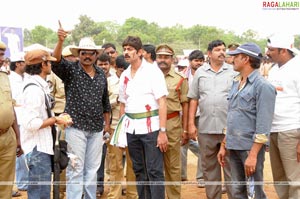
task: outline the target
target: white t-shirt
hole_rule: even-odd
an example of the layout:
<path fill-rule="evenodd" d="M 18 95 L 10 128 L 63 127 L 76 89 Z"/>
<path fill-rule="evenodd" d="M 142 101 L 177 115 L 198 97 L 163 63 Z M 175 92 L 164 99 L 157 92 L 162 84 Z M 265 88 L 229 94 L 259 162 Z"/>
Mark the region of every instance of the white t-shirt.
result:
<path fill-rule="evenodd" d="M 273 66 L 269 72 L 268 80 L 276 87 L 277 94 L 276 99 L 274 116 L 272 125 L 271 132 L 278 132 L 290 130 L 300 128 L 300 59 L 298 55 L 279 68 L 277 64 Z"/>

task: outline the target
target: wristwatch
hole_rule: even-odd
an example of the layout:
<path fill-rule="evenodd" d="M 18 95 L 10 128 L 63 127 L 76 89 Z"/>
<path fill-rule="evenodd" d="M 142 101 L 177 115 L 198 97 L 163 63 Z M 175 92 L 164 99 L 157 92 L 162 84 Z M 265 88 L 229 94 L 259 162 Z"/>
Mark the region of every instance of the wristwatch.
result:
<path fill-rule="evenodd" d="M 165 127 L 161 127 L 160 130 L 160 132 L 164 132 L 165 133 L 166 132 L 166 128 Z"/>

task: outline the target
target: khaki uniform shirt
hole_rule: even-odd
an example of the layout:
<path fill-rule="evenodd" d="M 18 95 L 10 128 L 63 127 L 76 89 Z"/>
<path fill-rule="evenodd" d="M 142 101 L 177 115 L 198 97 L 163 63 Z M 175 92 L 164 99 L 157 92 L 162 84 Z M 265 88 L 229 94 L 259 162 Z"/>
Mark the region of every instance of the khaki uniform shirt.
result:
<path fill-rule="evenodd" d="M 54 97 L 55 101 L 55 105 L 53 109 L 52 108 L 53 112 L 59 114 L 64 112 L 66 100 L 65 97 L 65 92 L 64 85 L 63 81 L 54 73 L 52 71 L 51 74 L 47 76 L 47 81 L 50 85 L 49 86 L 51 95 Z"/>
<path fill-rule="evenodd" d="M 9 128 L 13 123 L 15 119 L 13 106 L 13 102 L 9 80 L 7 73 L 5 72 L 0 71 L 0 129 L 3 130 Z"/>
<path fill-rule="evenodd" d="M 173 112 L 176 111 L 182 111 L 182 108 L 181 103 L 186 102 L 188 102 L 187 94 L 188 92 L 188 84 L 187 79 L 184 79 L 184 80 L 179 88 L 178 87 L 179 92 L 175 90 L 178 84 L 182 78 L 185 78 L 185 76 L 178 72 L 175 72 L 173 65 L 170 70 L 166 76 L 165 77 L 166 82 L 168 91 L 169 93 L 167 96 L 167 112 L 168 114 Z"/>

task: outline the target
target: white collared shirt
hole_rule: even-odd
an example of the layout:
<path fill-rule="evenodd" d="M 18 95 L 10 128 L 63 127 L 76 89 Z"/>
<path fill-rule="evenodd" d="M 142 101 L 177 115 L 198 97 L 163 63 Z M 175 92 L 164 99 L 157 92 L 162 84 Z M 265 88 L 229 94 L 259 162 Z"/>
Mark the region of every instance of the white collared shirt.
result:
<path fill-rule="evenodd" d="M 10 74 L 7 76 L 9 77 L 12 94 L 12 98 L 16 101 L 16 103 L 14 107 L 17 117 L 18 123 L 20 124 L 21 117 L 22 115 L 21 111 L 22 103 L 22 99 L 23 85 L 25 80 L 30 76 L 26 73 L 24 73 L 24 77 L 23 77 L 14 71 L 10 71 Z"/>
<path fill-rule="evenodd" d="M 49 88 L 47 82 L 38 75 L 33 75 L 23 84 L 26 85 L 29 83 L 34 83 L 39 86 L 31 85 L 24 90 L 22 98 L 23 100 L 22 114 L 26 116 L 22 118 L 21 125 L 21 139 L 22 147 L 24 151 L 24 154 L 31 152 L 36 145 L 38 151 L 49 154 L 54 154 L 53 149 L 53 143 L 51 131 L 51 127 L 49 126 L 45 128 L 40 129 L 41 125 L 42 125 L 44 120 L 48 119 L 47 108 L 45 102 L 45 93 L 50 93 Z"/>
<path fill-rule="evenodd" d="M 119 101 L 125 104 L 125 113 L 140 113 L 147 112 L 146 105 L 151 107 L 150 111 L 159 109 L 158 101 L 157 100 L 162 97 L 168 95 L 167 87 L 164 76 L 162 72 L 157 66 L 147 62 L 143 58 L 140 68 L 136 72 L 134 78 L 131 77 L 131 65 L 123 72 L 120 78 L 120 82 Z M 148 133 L 147 120 L 146 118 L 142 119 L 131 119 L 127 117 L 125 120 L 126 132 L 131 133 L 135 132 L 137 134 L 144 134 Z M 159 128 L 159 116 L 151 117 L 151 130 L 156 132 Z"/>

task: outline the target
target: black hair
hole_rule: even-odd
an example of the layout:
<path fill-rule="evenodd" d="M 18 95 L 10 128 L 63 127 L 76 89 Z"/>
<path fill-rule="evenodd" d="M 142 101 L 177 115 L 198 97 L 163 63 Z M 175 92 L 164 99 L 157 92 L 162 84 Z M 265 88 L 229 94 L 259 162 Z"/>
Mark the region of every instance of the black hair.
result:
<path fill-rule="evenodd" d="M 243 56 L 247 56 L 249 57 L 249 61 L 250 65 L 253 69 L 257 69 L 260 68 L 261 62 L 263 57 L 261 55 L 261 58 L 252 57 L 252 56 L 242 53 L 240 54 Z"/>
<path fill-rule="evenodd" d="M 132 46 L 134 48 L 138 51 L 141 49 L 142 49 L 143 44 L 142 43 L 141 39 L 139 37 L 135 36 L 129 36 L 123 41 L 122 46 L 123 47 L 129 45 L 127 46 Z"/>
<path fill-rule="evenodd" d="M 37 75 L 35 74 L 39 75 L 42 71 L 42 63 L 37 63 L 39 64 L 27 65 L 26 64 L 25 72 L 31 75 Z M 46 60 L 45 62 L 47 62 Z"/>
<path fill-rule="evenodd" d="M 112 43 L 106 43 L 101 46 L 101 47 L 105 49 L 110 48 L 110 47 L 114 49 L 115 50 L 116 50 L 116 46 Z"/>
<path fill-rule="evenodd" d="M 16 67 L 16 63 L 18 62 L 11 62 L 10 65 L 10 70 L 15 71 Z"/>
<path fill-rule="evenodd" d="M 207 52 L 208 51 L 212 51 L 213 49 L 213 48 L 223 45 L 226 47 L 226 44 L 221 40 L 215 40 L 211 42 L 208 44 Z"/>
<path fill-rule="evenodd" d="M 154 45 L 150 44 L 146 44 L 142 46 L 143 50 L 147 51 L 146 52 L 151 54 L 151 58 L 154 62 L 156 59 L 156 54 L 155 49 L 156 47 Z"/>
<path fill-rule="evenodd" d="M 104 62 L 109 61 L 107 62 L 111 63 L 111 58 L 108 54 L 104 52 L 105 53 L 100 54 L 97 59 L 98 60 Z"/>
<path fill-rule="evenodd" d="M 124 55 L 119 55 L 118 57 L 117 55 L 116 62 L 116 67 L 118 68 L 122 68 L 127 69 L 130 64 L 127 62 L 126 61 L 124 57 Z"/>
<path fill-rule="evenodd" d="M 200 59 L 201 61 L 201 59 L 205 60 L 205 58 L 203 52 L 199 50 L 196 50 L 192 51 L 189 55 L 188 59 L 190 60 L 188 61 L 191 61 L 195 59 Z"/>
<path fill-rule="evenodd" d="M 256 69 L 260 68 L 261 63 L 261 59 L 256 58 L 249 56 L 249 61 L 252 68 Z"/>

